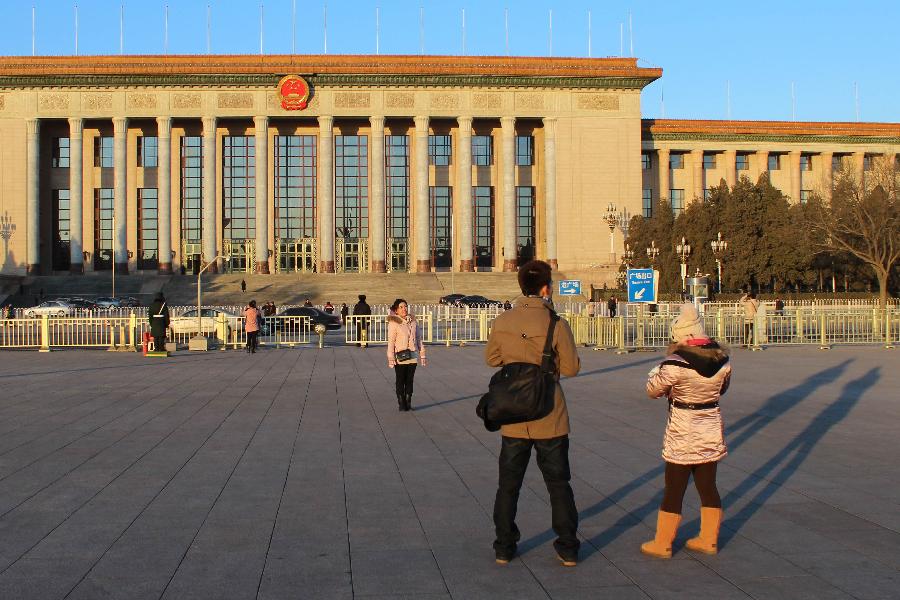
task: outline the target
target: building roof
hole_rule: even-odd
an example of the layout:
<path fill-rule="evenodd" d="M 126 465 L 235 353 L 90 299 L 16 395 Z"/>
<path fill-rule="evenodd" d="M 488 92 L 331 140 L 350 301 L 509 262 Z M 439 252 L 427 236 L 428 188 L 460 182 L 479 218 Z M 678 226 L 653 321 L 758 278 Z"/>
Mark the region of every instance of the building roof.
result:
<path fill-rule="evenodd" d="M 847 142 L 900 144 L 900 123 L 763 121 L 713 120 L 647 119 L 642 119 L 642 139 L 656 141 L 709 140 L 713 141 L 820 142 Z"/>

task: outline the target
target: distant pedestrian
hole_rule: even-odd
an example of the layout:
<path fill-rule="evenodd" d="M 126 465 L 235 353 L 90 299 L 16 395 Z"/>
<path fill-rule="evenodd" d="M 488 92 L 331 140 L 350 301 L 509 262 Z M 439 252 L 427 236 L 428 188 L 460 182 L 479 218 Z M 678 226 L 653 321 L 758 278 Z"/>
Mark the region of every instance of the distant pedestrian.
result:
<path fill-rule="evenodd" d="M 162 291 L 156 294 L 153 302 L 148 309 L 148 320 L 150 325 L 151 335 L 154 341 L 154 351 L 159 352 L 167 352 L 166 343 L 167 331 L 170 321 L 170 316 L 166 301 Z"/>
<path fill-rule="evenodd" d="M 607 306 L 609 317 L 616 317 L 617 313 L 617 305 L 618 303 L 615 295 L 611 295 L 607 302 Z"/>
<path fill-rule="evenodd" d="M 681 305 L 680 313 L 671 326 L 671 341 L 667 357 L 649 373 L 646 389 L 650 398 L 668 398 L 668 413 L 662 455 L 665 462 L 665 490 L 658 514 L 655 538 L 640 547 L 643 553 L 660 558 L 671 558 L 672 544 L 682 517 L 682 502 L 689 480 L 693 476 L 701 502 L 700 535 L 687 541 L 686 548 L 709 554 L 716 554 L 719 530 L 722 518 L 722 506 L 716 483 L 717 463 L 728 454 L 723 432 L 724 428 L 718 400 L 727 391 L 732 371 L 727 350 L 706 335 L 699 313 L 691 303 Z"/>
<path fill-rule="evenodd" d="M 512 305 L 510 301 L 510 300 L 507 299 L 504 303 L 504 306 L 503 304 L 504 311 L 507 311 L 512 309 Z"/>
<path fill-rule="evenodd" d="M 244 309 L 243 314 L 245 318 L 245 331 L 247 336 L 246 349 L 248 353 L 255 353 L 258 346 L 258 335 L 260 327 L 261 316 L 255 300 L 251 300 L 247 308 Z"/>
<path fill-rule="evenodd" d="M 3 314 L 4 319 L 15 319 L 15 311 L 12 304 L 8 304 L 4 309 Z"/>
<path fill-rule="evenodd" d="M 775 299 L 774 308 L 776 315 L 783 315 L 784 311 L 784 307 L 785 305 L 783 300 L 779 297 Z"/>
<path fill-rule="evenodd" d="M 306 298 L 303 305 L 305 307 L 312 307 L 313 305 L 313 304 L 310 299 L 311 298 Z"/>
<path fill-rule="evenodd" d="M 241 292 L 244 293 L 246 292 L 246 284 L 245 280 L 242 279 L 240 284 L 241 288 Z"/>
<path fill-rule="evenodd" d="M 349 312 L 349 308 L 346 303 L 342 303 L 340 310 L 341 323 L 345 325 Z"/>
<path fill-rule="evenodd" d="M 399 411 L 410 411 L 413 392 L 413 381 L 417 365 L 420 361 L 423 367 L 427 365 L 424 344 L 418 330 L 418 323 L 414 315 L 409 313 L 408 303 L 403 298 L 397 298 L 391 306 L 391 311 L 388 317 L 387 351 L 388 367 L 395 369 L 395 385 Z"/>
<path fill-rule="evenodd" d="M 356 319 L 357 343 L 357 347 L 366 347 L 368 335 L 369 318 Z M 370 305 L 366 301 L 366 295 L 361 293 L 358 297 L 359 301 L 354 307 L 353 312 L 353 316 L 361 315 L 366 317 L 372 314 Z"/>
<path fill-rule="evenodd" d="M 739 301 L 743 307 L 744 315 L 744 345 L 749 349 L 755 341 L 755 320 L 759 307 L 759 303 L 754 292 L 749 292 L 741 297 Z"/>
<path fill-rule="evenodd" d="M 334 305 L 328 301 L 327 300 L 323 308 L 324 312 L 328 313 L 329 314 L 333 314 L 334 310 Z"/>

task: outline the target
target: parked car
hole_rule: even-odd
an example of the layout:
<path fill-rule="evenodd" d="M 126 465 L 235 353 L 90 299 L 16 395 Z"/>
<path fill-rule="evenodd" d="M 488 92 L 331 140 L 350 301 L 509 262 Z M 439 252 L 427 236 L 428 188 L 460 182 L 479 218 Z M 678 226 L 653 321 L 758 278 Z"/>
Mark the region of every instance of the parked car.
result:
<path fill-rule="evenodd" d="M 117 297 L 120 306 L 127 307 L 141 307 L 141 302 L 137 299 L 133 297 L 127 296 L 123 297 Z"/>
<path fill-rule="evenodd" d="M 336 330 L 341 328 L 341 320 L 339 315 L 329 314 L 317 308 L 311 307 L 293 307 L 285 309 L 276 316 L 282 317 L 308 317 L 313 325 L 322 324 L 329 330 Z M 283 321 L 275 319 L 275 326 L 277 330 L 286 325 Z"/>
<path fill-rule="evenodd" d="M 71 316 L 73 312 L 71 305 L 67 303 L 57 300 L 43 302 L 33 307 L 25 309 L 23 314 L 27 318 L 35 318 L 47 315 L 54 317 L 62 317 Z"/>
<path fill-rule="evenodd" d="M 116 308 L 121 307 L 120 299 L 112 297 L 99 297 L 93 302 L 100 308 Z"/>
<path fill-rule="evenodd" d="M 71 305 L 73 308 L 85 310 L 94 310 L 98 308 L 97 304 L 89 300 L 82 298 L 78 297 L 68 298 L 67 303 Z"/>
<path fill-rule="evenodd" d="M 225 316 L 226 320 L 226 336 L 229 336 L 236 318 L 240 324 L 240 329 L 243 330 L 244 326 L 244 319 L 239 315 L 218 309 L 208 308 L 202 308 L 200 318 L 200 327 L 202 333 L 215 333 L 218 320 L 220 314 Z M 170 319 L 170 328 L 174 334 L 188 334 L 197 333 L 198 329 L 197 309 L 192 309 L 187 311 L 181 315 Z"/>
<path fill-rule="evenodd" d="M 497 300 L 493 300 L 479 295 L 468 295 L 470 296 L 465 296 L 457 301 L 457 305 L 473 308 L 484 308 L 494 306 L 503 306 L 503 303 Z"/>
<path fill-rule="evenodd" d="M 439 298 L 439 304 L 446 305 L 456 305 L 460 299 L 464 298 L 466 294 L 449 294 Z"/>

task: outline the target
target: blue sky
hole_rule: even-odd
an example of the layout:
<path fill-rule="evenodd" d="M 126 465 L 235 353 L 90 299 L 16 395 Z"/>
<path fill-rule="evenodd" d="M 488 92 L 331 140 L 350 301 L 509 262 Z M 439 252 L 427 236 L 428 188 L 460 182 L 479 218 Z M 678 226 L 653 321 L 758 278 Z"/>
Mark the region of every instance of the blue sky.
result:
<path fill-rule="evenodd" d="M 900 47 L 893 26 L 900 21 L 900 0 L 758 1 L 754 3 L 719 1 L 627 1 L 623 2 L 522 0 L 441 1 L 423 0 L 297 0 L 296 53 L 323 53 L 323 6 L 327 5 L 329 54 L 369 54 L 375 52 L 375 12 L 380 11 L 380 53 L 417 54 L 420 50 L 420 8 L 424 8 L 424 43 L 426 54 L 462 54 L 462 9 L 466 16 L 466 54 L 505 55 L 504 9 L 508 9 L 511 55 L 547 55 L 549 51 L 549 12 L 552 8 L 554 56 L 588 56 L 588 14 L 591 10 L 592 57 L 620 55 L 620 25 L 624 25 L 624 54 L 630 55 L 631 40 L 641 65 L 663 67 L 664 77 L 643 91 L 643 116 L 664 116 L 672 118 L 727 118 L 730 106 L 730 118 L 790 120 L 793 112 L 797 120 L 856 121 L 855 84 L 859 91 L 859 114 L 862 121 L 897 122 L 900 91 L 897 58 Z M 259 53 L 259 0 L 125 0 L 124 47 L 126 55 L 163 53 L 164 5 L 169 5 L 169 54 L 206 53 L 206 5 L 211 6 L 211 47 L 213 53 Z M 36 54 L 74 54 L 74 2 L 70 0 L 1 0 L 6 35 L 0 38 L 0 55 L 31 55 L 31 8 L 37 9 Z M 119 54 L 120 0 L 79 0 L 79 54 Z M 264 4 L 264 52 L 291 53 L 292 41 L 292 0 L 266 0 Z M 634 36 L 629 37 L 629 14 Z"/>

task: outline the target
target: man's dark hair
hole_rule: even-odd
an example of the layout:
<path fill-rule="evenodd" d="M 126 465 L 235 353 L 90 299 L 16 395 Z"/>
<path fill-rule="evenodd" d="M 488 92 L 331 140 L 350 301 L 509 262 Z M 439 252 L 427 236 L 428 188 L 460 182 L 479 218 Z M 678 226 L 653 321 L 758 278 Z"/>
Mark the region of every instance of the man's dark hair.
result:
<path fill-rule="evenodd" d="M 365 294 L 361 294 L 357 296 L 360 302 L 365 302 L 366 300 L 366 296 Z"/>
<path fill-rule="evenodd" d="M 755 299 L 756 297 L 756 293 L 754 292 L 750 292 L 749 294 L 749 298 L 751 299 Z"/>
<path fill-rule="evenodd" d="M 539 294 L 542 288 L 551 284 L 552 280 L 552 267 L 546 262 L 538 260 L 532 260 L 521 266 L 518 271 L 518 283 L 524 295 L 531 296 Z"/>

